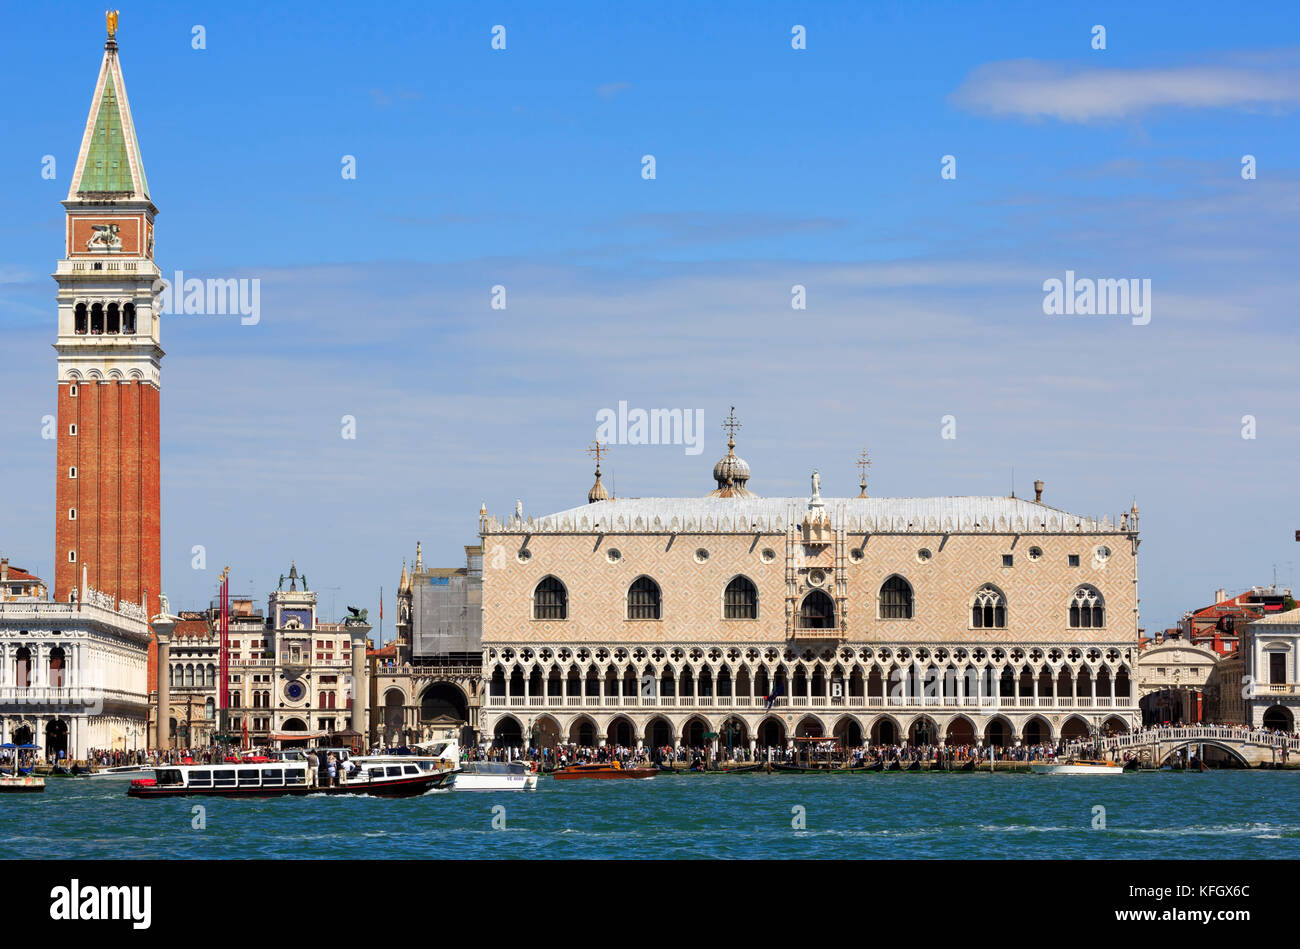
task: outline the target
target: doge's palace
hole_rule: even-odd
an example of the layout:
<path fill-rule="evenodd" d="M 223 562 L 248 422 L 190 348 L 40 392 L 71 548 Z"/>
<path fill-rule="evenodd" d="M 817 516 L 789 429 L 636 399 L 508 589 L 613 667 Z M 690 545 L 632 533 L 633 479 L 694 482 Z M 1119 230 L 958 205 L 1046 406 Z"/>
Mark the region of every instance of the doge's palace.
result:
<path fill-rule="evenodd" d="M 479 516 L 485 566 L 483 575 L 484 737 L 497 744 L 713 745 L 714 750 L 784 748 L 796 737 L 834 735 L 848 746 L 894 743 L 1013 746 L 1126 730 L 1136 723 L 1138 513 L 1136 506 L 1113 519 L 1079 516 L 1043 503 L 1040 481 L 1033 501 L 1014 497 L 873 498 L 866 495 L 865 467 L 858 497 L 823 498 L 815 471 L 808 498 L 761 498 L 749 490 L 750 468 L 735 452 L 734 430 L 726 454 L 713 469 L 714 490 L 699 498 L 611 498 L 597 475 L 586 505 L 535 518 Z"/>

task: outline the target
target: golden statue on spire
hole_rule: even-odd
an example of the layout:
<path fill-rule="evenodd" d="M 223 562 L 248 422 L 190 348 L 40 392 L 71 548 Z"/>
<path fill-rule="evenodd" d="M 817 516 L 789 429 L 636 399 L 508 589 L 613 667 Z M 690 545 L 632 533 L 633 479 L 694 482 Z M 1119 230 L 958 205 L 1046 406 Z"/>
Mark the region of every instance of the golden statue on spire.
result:
<path fill-rule="evenodd" d="M 116 38 L 118 23 L 119 11 L 115 10 L 111 10 L 105 12 L 108 38 L 112 40 Z"/>

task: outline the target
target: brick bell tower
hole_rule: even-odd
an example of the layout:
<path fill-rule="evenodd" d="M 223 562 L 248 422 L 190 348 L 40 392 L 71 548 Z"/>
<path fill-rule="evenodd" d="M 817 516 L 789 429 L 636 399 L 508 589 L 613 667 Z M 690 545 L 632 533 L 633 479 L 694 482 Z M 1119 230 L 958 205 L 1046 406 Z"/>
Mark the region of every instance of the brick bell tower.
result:
<path fill-rule="evenodd" d="M 65 603 L 80 596 L 83 569 L 90 586 L 118 599 L 144 605 L 150 618 L 159 612 L 160 574 L 160 481 L 159 446 L 160 338 L 155 288 L 162 274 L 154 261 L 154 221 L 157 211 L 150 196 L 118 56 L 116 11 L 107 14 L 108 36 L 68 196 L 66 200 L 65 254 L 53 276 L 58 286 L 57 373 L 58 377 L 55 598 Z M 155 682 L 156 640 L 149 647 L 147 682 Z"/>

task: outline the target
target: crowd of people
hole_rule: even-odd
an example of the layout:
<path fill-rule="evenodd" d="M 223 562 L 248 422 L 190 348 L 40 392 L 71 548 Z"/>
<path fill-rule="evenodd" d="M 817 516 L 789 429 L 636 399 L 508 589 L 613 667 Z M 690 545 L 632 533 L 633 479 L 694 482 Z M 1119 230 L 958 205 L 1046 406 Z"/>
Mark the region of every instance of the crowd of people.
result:
<path fill-rule="evenodd" d="M 563 767 L 569 764 L 618 762 L 625 767 L 655 765 L 668 767 L 715 768 L 728 764 L 771 762 L 793 764 L 807 756 L 833 756 L 856 766 L 867 766 L 877 762 L 890 763 L 932 762 L 942 764 L 995 761 L 1026 762 L 1050 760 L 1062 752 L 1062 746 L 1048 743 L 1016 746 L 950 745 L 901 743 L 843 748 L 828 740 L 826 748 L 809 750 L 786 746 L 750 749 L 746 746 L 714 751 L 711 747 L 683 745 L 639 748 L 622 745 L 590 746 L 567 744 L 544 748 L 496 747 L 490 749 L 483 745 L 462 751 L 463 759 L 505 761 L 520 759 L 536 762 L 543 769 Z"/>
<path fill-rule="evenodd" d="M 640 748 L 622 745 L 589 746 L 571 743 L 546 748 L 496 747 L 479 746 L 463 749 L 462 758 L 480 760 L 531 760 L 546 770 L 576 763 L 600 763 L 617 761 L 625 767 L 655 765 L 701 769 L 768 761 L 793 765 L 808 755 L 832 756 L 853 766 L 921 762 L 950 766 L 993 761 L 1025 763 L 1051 761 L 1061 757 L 1092 758 L 1108 754 L 1095 738 L 1083 741 L 1044 742 L 1012 745 L 912 743 L 893 743 L 852 747 L 828 746 L 820 752 L 807 752 L 791 746 L 718 748 L 683 745 Z M 1299 733 L 1241 725 L 1181 726 L 1227 729 L 1239 737 L 1260 739 L 1300 738 Z M 1139 736 L 1165 726 L 1143 726 L 1131 733 Z M 1127 762 L 1132 756 L 1123 750 L 1116 759 Z M 1284 762 L 1288 757 L 1285 749 L 1280 753 Z"/>
<path fill-rule="evenodd" d="M 543 748 L 511 746 L 489 748 L 487 744 L 461 747 L 461 760 L 530 760 L 546 771 L 572 764 L 618 762 L 624 767 L 651 766 L 709 768 L 766 761 L 792 764 L 813 754 L 830 755 L 853 766 L 921 762 L 963 765 L 970 761 L 1039 762 L 1066 755 L 1083 758 L 1101 757 L 1107 751 L 1095 740 L 1010 745 L 911 743 L 864 745 L 846 748 L 831 741 L 820 751 L 783 746 L 749 748 L 747 744 L 733 748 L 683 745 L 640 747 L 617 744 L 595 746 L 572 743 Z M 87 764 L 93 767 L 154 766 L 161 764 L 209 764 L 235 757 L 260 754 L 263 750 L 219 745 L 202 748 L 171 749 L 164 751 L 89 749 Z M 307 752 L 321 783 L 344 783 L 357 765 L 335 752 Z M 1229 731 L 1230 736 L 1266 742 L 1281 738 L 1300 739 L 1300 733 L 1238 724 L 1186 724 L 1178 727 L 1202 727 Z M 45 761 L 39 750 L 0 749 L 0 768 L 11 770 L 16 762 L 24 770 Z M 1141 726 L 1129 734 L 1140 738 L 1170 724 Z M 1120 759 L 1128 761 L 1129 753 L 1121 752 Z M 1289 757 L 1284 748 L 1281 753 L 1283 762 Z M 383 748 L 372 748 L 371 753 L 383 753 Z"/>

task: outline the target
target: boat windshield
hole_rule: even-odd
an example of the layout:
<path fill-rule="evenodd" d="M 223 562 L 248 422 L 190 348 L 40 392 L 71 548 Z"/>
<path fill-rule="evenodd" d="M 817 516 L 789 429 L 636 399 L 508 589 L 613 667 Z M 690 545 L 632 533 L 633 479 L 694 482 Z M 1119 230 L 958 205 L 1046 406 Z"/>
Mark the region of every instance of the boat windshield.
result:
<path fill-rule="evenodd" d="M 179 769 L 157 769 L 155 776 L 155 782 L 157 786 L 178 786 L 184 783 L 182 773 Z"/>
<path fill-rule="evenodd" d="M 524 762 L 506 762 L 478 761 L 467 763 L 466 769 L 467 773 L 486 775 L 496 775 L 519 774 L 524 772 Z"/>

